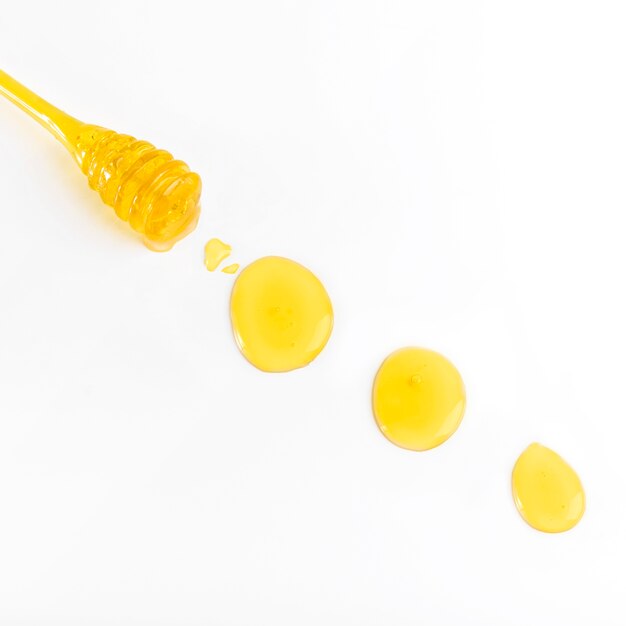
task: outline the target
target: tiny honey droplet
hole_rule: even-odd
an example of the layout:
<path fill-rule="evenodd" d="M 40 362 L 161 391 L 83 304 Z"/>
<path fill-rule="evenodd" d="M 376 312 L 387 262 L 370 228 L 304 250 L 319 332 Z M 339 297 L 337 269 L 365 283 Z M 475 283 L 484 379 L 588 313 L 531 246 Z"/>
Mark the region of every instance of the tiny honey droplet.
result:
<path fill-rule="evenodd" d="M 212 272 L 216 270 L 220 263 L 229 256 L 232 250 L 231 246 L 214 237 L 208 241 L 205 246 L 204 264 L 208 270 Z"/>
<path fill-rule="evenodd" d="M 233 274 L 237 272 L 240 266 L 239 264 L 235 263 L 236 264 L 232 264 L 225 267 L 221 270 L 224 273 L 229 274 Z"/>
<path fill-rule="evenodd" d="M 574 527 L 581 519 L 585 510 L 585 494 L 581 481 L 572 467 L 554 451 L 538 443 L 533 443 L 522 452 L 513 469 L 512 476 L 512 489 L 514 501 L 521 516 L 531 527 L 544 532 L 553 533 L 564 532 Z"/>
<path fill-rule="evenodd" d="M 381 431 L 392 443 L 410 450 L 423 451 L 436 447 L 448 439 L 457 429 L 463 417 L 465 408 L 465 391 L 461 376 L 452 363 L 438 353 L 420 348 L 408 347 L 393 352 L 384 360 L 377 373 L 374 381 L 372 399 L 374 416 Z"/>
<path fill-rule="evenodd" d="M 307 365 L 322 351 L 330 336 L 333 324 L 333 311 L 330 299 L 324 287 L 317 277 L 305 267 L 289 259 L 274 256 L 261 258 L 244 268 L 235 281 L 231 296 L 231 321 L 237 345 L 248 361 L 261 370 L 269 372 L 285 372 Z"/>

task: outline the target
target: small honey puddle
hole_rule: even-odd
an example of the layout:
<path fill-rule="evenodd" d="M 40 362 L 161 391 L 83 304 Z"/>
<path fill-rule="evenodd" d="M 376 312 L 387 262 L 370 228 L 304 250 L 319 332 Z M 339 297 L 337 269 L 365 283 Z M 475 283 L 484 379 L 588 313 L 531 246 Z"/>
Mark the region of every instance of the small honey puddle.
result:
<path fill-rule="evenodd" d="M 533 443 L 519 456 L 512 473 L 512 488 L 515 504 L 522 518 L 532 527 L 543 532 L 554 533 L 566 531 L 574 527 L 581 519 L 585 510 L 585 493 L 580 479 L 572 467 L 554 451 L 538 443 Z"/>
<path fill-rule="evenodd" d="M 392 443 L 410 450 L 423 451 L 436 447 L 448 439 L 457 429 L 464 415 L 466 399 L 464 385 L 459 373 L 451 362 L 436 352 L 420 348 L 409 347 L 396 350 L 384 360 L 376 375 L 373 386 L 372 401 L 374 416 L 381 431 Z"/>
<path fill-rule="evenodd" d="M 204 263 L 207 269 L 212 272 L 216 270 L 222 261 L 223 261 L 230 256 L 232 250 L 231 246 L 214 237 L 206 243 L 204 251 Z"/>
<path fill-rule="evenodd" d="M 330 337 L 333 325 L 333 311 L 330 299 L 320 280 L 307 268 L 289 259 L 275 256 L 268 256 L 255 261 L 243 269 L 233 285 L 230 306 L 232 327 L 238 347 L 247 360 L 259 369 L 268 372 L 285 372 L 308 365 L 322 350 Z"/>

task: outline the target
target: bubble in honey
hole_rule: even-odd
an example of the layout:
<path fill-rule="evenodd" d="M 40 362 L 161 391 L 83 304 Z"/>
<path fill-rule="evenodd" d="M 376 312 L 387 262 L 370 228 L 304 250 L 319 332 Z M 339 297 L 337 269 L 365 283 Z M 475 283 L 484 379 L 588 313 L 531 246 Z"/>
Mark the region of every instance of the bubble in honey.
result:
<path fill-rule="evenodd" d="M 466 400 L 464 385 L 461 376 L 453 364 L 440 354 L 430 350 L 407 346 L 394 352 L 384 360 L 377 373 L 374 381 L 372 401 L 375 418 L 383 434 L 393 443 L 403 448 L 419 451 L 431 449 L 446 441 L 457 429 L 464 415 Z"/>
<path fill-rule="evenodd" d="M 319 354 L 329 339 L 333 324 L 333 311 L 330 299 L 324 287 L 317 277 L 305 267 L 289 259 L 273 256 L 268 256 L 257 260 L 243 269 L 233 285 L 230 304 L 232 328 L 239 348 L 248 361 L 261 370 L 269 372 L 284 372 L 305 366 Z"/>
<path fill-rule="evenodd" d="M 221 270 L 223 273 L 232 274 L 236 273 L 238 270 L 240 266 L 238 263 L 234 263 L 236 264 L 232 264 L 225 267 Z"/>
<path fill-rule="evenodd" d="M 512 488 L 515 504 L 522 518 L 532 527 L 543 532 L 554 533 L 566 531 L 574 527 L 583 516 L 585 509 L 585 493 L 579 477 L 569 464 L 554 451 L 538 443 L 533 443 L 519 456 L 512 473 Z"/>
<path fill-rule="evenodd" d="M 214 237 L 208 241 L 205 246 L 205 251 L 204 262 L 206 267 L 210 272 L 215 271 L 221 262 L 229 256 L 232 250 L 231 246 Z"/>

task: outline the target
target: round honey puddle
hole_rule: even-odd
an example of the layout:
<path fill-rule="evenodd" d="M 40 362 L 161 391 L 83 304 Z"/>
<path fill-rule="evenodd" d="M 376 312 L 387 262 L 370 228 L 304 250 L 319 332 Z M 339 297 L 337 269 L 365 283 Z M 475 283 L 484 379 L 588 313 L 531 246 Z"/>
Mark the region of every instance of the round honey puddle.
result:
<path fill-rule="evenodd" d="M 237 345 L 248 361 L 260 370 L 268 372 L 284 372 L 306 366 L 322 351 L 330 336 L 333 325 L 333 311 L 330 299 L 320 280 L 308 269 L 292 260 L 275 256 L 270 256 L 256 260 L 241 271 L 233 286 L 230 304 L 231 322 Z"/>
<path fill-rule="evenodd" d="M 464 385 L 461 376 L 452 363 L 439 353 L 422 348 L 406 347 L 392 353 L 384 360 L 377 373 L 374 382 L 372 399 L 374 416 L 381 431 L 391 442 L 403 448 L 419 451 L 431 449 L 443 443 L 456 431 L 464 415 L 466 400 Z"/>

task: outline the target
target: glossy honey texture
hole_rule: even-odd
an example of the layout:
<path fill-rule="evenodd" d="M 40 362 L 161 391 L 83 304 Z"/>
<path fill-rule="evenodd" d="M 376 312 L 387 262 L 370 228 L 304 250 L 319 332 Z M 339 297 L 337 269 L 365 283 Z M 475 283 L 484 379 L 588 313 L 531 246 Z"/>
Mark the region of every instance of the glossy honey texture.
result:
<path fill-rule="evenodd" d="M 461 376 L 452 363 L 439 353 L 422 348 L 406 347 L 393 352 L 384 360 L 375 377 L 372 394 L 372 403 L 375 419 L 382 433 L 393 443 L 403 448 L 418 451 L 424 451 L 440 445 L 454 433 L 462 421 L 466 403 L 465 389 Z"/>
<path fill-rule="evenodd" d="M 229 245 L 216 238 L 212 238 L 205 244 L 204 255 L 204 263 L 207 270 L 212 272 L 216 270 L 222 261 L 223 261 L 231 255 L 232 247 Z"/>
<path fill-rule="evenodd" d="M 244 268 L 233 285 L 230 304 L 231 322 L 237 345 L 247 360 L 259 369 L 268 372 L 284 372 L 305 366 L 321 352 L 330 337 L 333 325 L 333 311 L 330 299 L 320 280 L 309 270 L 296 262 L 282 257 L 271 256 L 259 259 Z"/>
<path fill-rule="evenodd" d="M 183 162 L 175 159 L 169 152 L 157 149 L 150 143 L 97 126 L 83 123 L 53 106 L 0 70 L 0 93 L 25 111 L 61 141 L 70 152 L 87 178 L 90 187 L 98 192 L 104 203 L 114 208 L 116 214 L 142 236 L 144 243 L 155 251 L 166 251 L 195 228 L 200 212 L 201 179 Z"/>
<path fill-rule="evenodd" d="M 554 451 L 538 443 L 533 443 L 524 450 L 516 462 L 512 474 L 512 489 L 514 501 L 521 516 L 532 527 L 543 532 L 556 533 L 570 530 L 579 522 L 585 511 L 585 493 L 578 475 L 568 463 Z"/>

